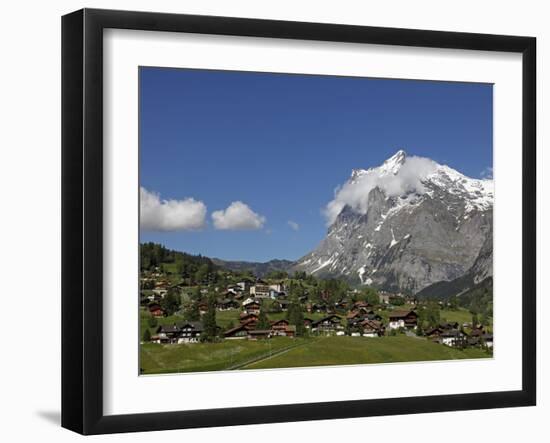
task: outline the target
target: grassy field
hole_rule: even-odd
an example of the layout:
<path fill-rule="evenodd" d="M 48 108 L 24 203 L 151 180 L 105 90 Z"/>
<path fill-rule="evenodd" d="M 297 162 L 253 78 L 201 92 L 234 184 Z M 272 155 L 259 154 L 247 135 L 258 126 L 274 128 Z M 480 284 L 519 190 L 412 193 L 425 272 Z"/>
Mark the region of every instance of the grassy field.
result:
<path fill-rule="evenodd" d="M 268 340 L 253 341 L 249 340 L 225 340 L 219 343 L 206 343 L 171 345 L 164 345 L 147 343 L 140 346 L 140 367 L 143 374 L 185 372 L 199 372 L 204 371 L 227 370 L 258 358 L 267 357 L 275 352 L 301 344 L 302 340 L 283 337 L 279 337 Z"/>
<path fill-rule="evenodd" d="M 237 309 L 231 309 L 233 310 L 221 311 L 216 311 L 216 324 L 226 330 L 231 323 L 235 326 L 239 325 L 239 318 L 241 311 Z"/>
<path fill-rule="evenodd" d="M 487 358 L 491 356 L 479 349 L 458 350 L 423 339 L 403 336 L 375 338 L 353 337 L 345 337 L 327 337 L 290 350 L 270 358 L 247 365 L 242 369 L 258 369 L 336 365 L 420 361 L 479 358 Z"/>
<path fill-rule="evenodd" d="M 358 364 L 481 358 L 487 358 L 491 356 L 480 349 L 457 350 L 422 339 L 403 336 L 375 338 L 347 337 L 331 337 L 294 339 L 283 337 L 257 341 L 241 340 L 228 340 L 213 344 L 205 343 L 182 345 L 142 344 L 140 366 L 144 374 L 209 371 L 239 369 L 257 369 Z"/>
<path fill-rule="evenodd" d="M 454 310 L 441 309 L 440 314 L 441 321 L 454 322 L 458 322 L 459 324 L 468 323 L 472 322 L 472 314 L 467 310 L 462 308 L 458 308 L 460 309 Z"/>

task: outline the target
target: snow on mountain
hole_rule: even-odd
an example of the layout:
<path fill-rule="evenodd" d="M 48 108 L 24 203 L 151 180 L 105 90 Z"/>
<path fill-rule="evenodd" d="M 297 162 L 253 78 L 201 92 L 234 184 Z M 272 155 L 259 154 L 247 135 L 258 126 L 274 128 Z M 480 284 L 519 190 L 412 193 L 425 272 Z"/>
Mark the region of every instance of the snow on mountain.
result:
<path fill-rule="evenodd" d="M 451 168 L 426 158 L 411 156 L 400 150 L 380 166 L 367 169 L 354 169 L 349 180 L 336 190 L 334 198 L 325 208 L 328 227 L 327 236 L 315 250 L 298 261 L 294 268 L 318 275 L 341 276 L 366 284 L 372 284 L 386 289 L 416 292 L 438 281 L 455 279 L 468 272 L 475 263 L 483 267 L 479 274 L 492 275 L 492 253 L 487 257 L 487 250 L 492 251 L 492 210 L 494 194 L 493 181 L 470 178 Z M 484 244 L 484 260 L 476 262 Z"/>

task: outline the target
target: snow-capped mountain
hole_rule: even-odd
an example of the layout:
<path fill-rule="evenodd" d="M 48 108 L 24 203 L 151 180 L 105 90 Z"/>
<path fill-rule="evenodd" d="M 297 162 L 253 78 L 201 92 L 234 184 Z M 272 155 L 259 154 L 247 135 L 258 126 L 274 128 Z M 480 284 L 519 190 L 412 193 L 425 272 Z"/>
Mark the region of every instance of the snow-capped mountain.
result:
<path fill-rule="evenodd" d="M 426 158 L 410 156 L 401 150 L 378 167 L 353 170 L 350 179 L 336 191 L 334 199 L 328 204 L 325 212 L 329 226 L 327 236 L 316 249 L 296 262 L 294 269 L 320 276 L 338 276 L 388 290 L 397 290 L 415 293 L 437 282 L 449 281 L 466 276 L 468 281 L 478 281 L 492 275 L 492 229 L 493 181 L 470 178 L 451 168 Z"/>

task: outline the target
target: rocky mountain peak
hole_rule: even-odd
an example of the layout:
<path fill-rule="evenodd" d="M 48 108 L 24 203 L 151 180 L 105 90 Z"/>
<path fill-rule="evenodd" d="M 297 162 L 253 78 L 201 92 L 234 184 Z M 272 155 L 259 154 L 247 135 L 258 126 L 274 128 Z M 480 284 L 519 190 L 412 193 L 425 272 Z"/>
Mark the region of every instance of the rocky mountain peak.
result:
<path fill-rule="evenodd" d="M 403 150 L 398 150 L 393 156 L 384 161 L 381 167 L 379 168 L 381 173 L 392 174 L 397 174 L 405 162 L 407 158 L 407 153 Z"/>
<path fill-rule="evenodd" d="M 441 281 L 450 281 L 471 273 L 484 277 L 492 275 L 492 229 L 493 181 L 470 178 L 447 166 L 439 164 L 430 159 L 407 155 L 404 150 L 399 150 L 381 165 L 367 169 L 354 169 L 350 178 L 339 190 L 332 201 L 327 206 L 328 234 L 315 250 L 298 261 L 294 269 L 322 276 L 343 277 L 358 283 L 372 285 L 383 289 L 416 293 L 426 287 Z M 473 276 L 464 281 L 475 281 L 477 277 Z"/>

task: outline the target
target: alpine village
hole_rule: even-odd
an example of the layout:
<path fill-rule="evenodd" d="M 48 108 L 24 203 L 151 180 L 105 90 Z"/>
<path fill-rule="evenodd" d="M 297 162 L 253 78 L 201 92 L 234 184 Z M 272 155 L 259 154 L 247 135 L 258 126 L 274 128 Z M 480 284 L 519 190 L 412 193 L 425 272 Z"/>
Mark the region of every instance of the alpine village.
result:
<path fill-rule="evenodd" d="M 493 350 L 492 319 L 492 288 L 482 287 L 465 294 L 442 299 L 432 296 L 419 297 L 409 293 L 391 292 L 337 278 L 318 278 L 304 271 L 253 267 L 248 269 L 225 267 L 214 259 L 170 250 L 159 244 L 147 243 L 140 245 L 140 374 L 150 374 L 223 370 L 275 368 L 480 358 L 491 358 Z"/>

